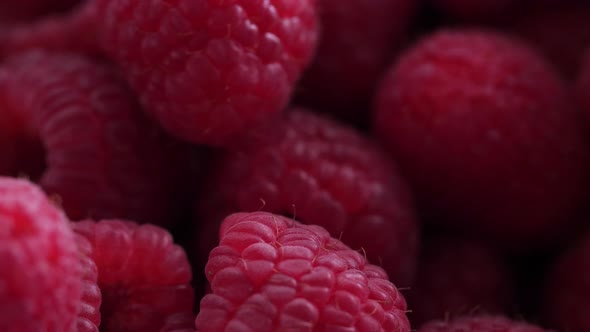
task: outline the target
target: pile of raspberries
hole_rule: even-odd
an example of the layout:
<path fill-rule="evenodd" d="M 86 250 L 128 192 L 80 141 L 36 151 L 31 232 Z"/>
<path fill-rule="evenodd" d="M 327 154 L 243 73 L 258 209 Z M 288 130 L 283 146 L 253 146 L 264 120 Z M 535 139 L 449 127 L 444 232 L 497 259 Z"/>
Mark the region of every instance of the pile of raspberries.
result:
<path fill-rule="evenodd" d="M 0 2 L 0 332 L 590 332 L 590 2 L 583 0 L 21 0 Z"/>

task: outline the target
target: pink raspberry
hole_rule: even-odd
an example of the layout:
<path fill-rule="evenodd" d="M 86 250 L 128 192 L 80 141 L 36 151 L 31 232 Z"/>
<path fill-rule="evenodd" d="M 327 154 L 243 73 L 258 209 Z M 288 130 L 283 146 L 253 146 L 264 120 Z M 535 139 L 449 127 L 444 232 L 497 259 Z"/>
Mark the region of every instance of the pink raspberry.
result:
<path fill-rule="evenodd" d="M 517 19 L 512 31 L 539 49 L 560 71 L 567 79 L 574 79 L 579 71 L 584 50 L 590 46 L 590 21 L 587 20 L 590 15 L 590 6 L 563 6 L 563 8 L 557 8 L 551 7 L 541 10 L 532 11 L 531 13 Z"/>
<path fill-rule="evenodd" d="M 175 244 L 170 234 L 165 230 L 152 225 L 139 225 L 132 222 L 116 220 L 105 220 L 100 222 L 86 221 L 73 223 L 73 230 L 88 239 L 93 248 L 92 257 L 98 269 L 98 284 L 102 293 L 103 300 L 100 310 L 102 316 L 100 330 L 104 332 L 143 332 L 180 331 L 184 328 L 192 327 L 194 323 L 193 308 L 193 291 L 190 285 L 191 270 L 183 249 Z"/>
<path fill-rule="evenodd" d="M 89 241 L 84 237 L 74 232 L 75 240 L 77 245 L 82 273 L 81 303 L 79 307 L 78 315 L 77 328 L 77 332 L 98 332 L 98 327 L 100 324 L 100 308 L 102 297 L 100 289 L 98 285 L 98 271 L 95 263 L 92 259 L 92 247 Z"/>
<path fill-rule="evenodd" d="M 314 0 L 225 1 L 209 0 L 174 1 L 154 0 L 94 0 L 98 6 L 99 34 L 105 49 L 120 65 L 146 108 L 172 134 L 195 143 L 224 144 L 253 126 L 272 117 L 286 106 L 301 71 L 311 59 L 317 37 Z"/>
<path fill-rule="evenodd" d="M 514 321 L 502 316 L 474 316 L 472 317 L 462 317 L 449 321 L 434 321 L 421 327 L 417 332 L 550 332 L 541 328 L 524 322 Z"/>
<path fill-rule="evenodd" d="M 408 24 L 416 6 L 414 0 L 355 0 L 349 1 L 327 0 L 318 0 L 321 26 L 321 35 L 317 54 L 311 67 L 305 74 L 300 88 L 302 96 L 306 103 L 311 103 L 323 110 L 343 117 L 366 118 L 368 101 L 375 87 L 375 83 L 385 68 L 395 48 L 400 46 L 404 39 Z"/>
<path fill-rule="evenodd" d="M 491 249 L 482 244 L 466 239 L 446 236 L 429 239 L 422 251 L 416 278 L 407 294 L 408 306 L 411 311 L 409 316 L 413 326 L 418 327 L 428 321 L 475 313 L 492 313 L 497 314 L 510 312 L 514 301 L 514 297 L 511 271 L 502 257 Z"/>
<path fill-rule="evenodd" d="M 32 52 L 7 59 L 0 68 L 0 114 L 5 121 L 0 123 L 0 145 L 4 154 L 0 168 L 3 174 L 24 173 L 37 180 L 49 194 L 58 196 L 67 214 L 73 219 L 92 217 L 132 217 L 144 222 L 169 223 L 177 208 L 182 164 L 178 160 L 183 147 L 165 137 L 161 131 L 145 118 L 133 95 L 117 73 L 110 66 L 94 62 L 75 55 Z"/>
<path fill-rule="evenodd" d="M 293 220 L 280 216 L 262 212 L 233 214 L 226 218 L 220 229 L 220 244 L 211 252 L 205 271 L 213 292 L 201 299 L 201 309 L 196 320 L 196 327 L 201 332 L 232 331 L 347 331 L 372 332 L 376 331 L 409 332 L 410 328 L 405 314 L 406 306 L 403 296 L 387 278 L 386 274 L 381 268 L 367 263 L 363 256 L 330 236 L 326 230 L 316 225 L 303 225 Z"/>
<path fill-rule="evenodd" d="M 590 330 L 590 318 L 588 315 L 590 308 L 590 270 L 588 263 L 590 260 L 590 234 L 587 234 L 576 244 L 570 248 L 559 258 L 546 279 L 542 315 L 547 323 L 560 331 L 569 332 L 586 331 Z"/>
<path fill-rule="evenodd" d="M 9 332 L 33 331 L 38 332 L 76 332 L 76 322 L 81 300 L 81 279 L 79 258 L 73 233 L 64 214 L 55 207 L 38 187 L 27 181 L 0 176 L 0 331 Z"/>
<path fill-rule="evenodd" d="M 498 34 L 474 30 L 444 30 L 427 37 L 401 57 L 383 81 L 376 99 L 374 126 L 377 133 L 389 147 L 412 184 L 423 210 L 428 211 L 432 219 L 467 230 L 473 230 L 497 240 L 503 245 L 522 248 L 558 240 L 577 211 L 585 202 L 588 191 L 589 147 L 564 85 L 552 70 L 537 54 L 518 42 Z"/>
<path fill-rule="evenodd" d="M 418 242 L 417 225 L 409 193 L 395 166 L 377 145 L 354 130 L 328 119 L 307 112 L 301 109 L 292 109 L 273 125 L 254 131 L 250 138 L 218 158 L 213 165 L 208 186 L 204 188 L 199 204 L 201 228 L 200 241 L 203 253 L 208 253 L 216 244 L 219 224 L 228 213 L 242 211 L 252 212 L 261 210 L 292 216 L 306 224 L 315 224 L 326 228 L 334 237 L 339 238 L 353 249 L 364 250 L 370 262 L 381 265 L 398 286 L 409 286 L 415 268 Z"/>

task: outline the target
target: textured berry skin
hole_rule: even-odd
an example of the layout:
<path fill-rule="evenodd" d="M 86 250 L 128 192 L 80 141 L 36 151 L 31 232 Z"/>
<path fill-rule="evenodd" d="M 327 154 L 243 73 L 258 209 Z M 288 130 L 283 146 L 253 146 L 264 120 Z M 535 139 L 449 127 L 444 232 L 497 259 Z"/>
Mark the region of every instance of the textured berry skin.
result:
<path fill-rule="evenodd" d="M 502 316 L 476 316 L 472 317 L 463 317 L 448 321 L 435 321 L 427 324 L 418 329 L 418 332 L 549 332 L 539 327 L 523 322 L 514 321 Z"/>
<path fill-rule="evenodd" d="M 554 66 L 568 79 L 575 80 L 580 68 L 583 53 L 586 48 L 590 46 L 590 21 L 587 19 L 590 15 L 590 6 L 564 6 L 564 8 L 550 8 L 534 11 L 530 14 L 518 19 L 515 27 L 512 28 L 512 32 L 515 33 L 539 49 Z"/>
<path fill-rule="evenodd" d="M 45 53 L 40 51 L 16 56 L 6 60 L 0 68 L 0 113 L 5 121 L 0 123 L 0 128 L 9 128 L 0 142 L 0 146 L 23 140 L 37 144 L 37 156 L 25 155 L 26 159 L 35 159 L 37 164 L 30 165 L 31 160 L 26 160 L 25 171 L 32 168 L 43 171 L 38 174 L 32 174 L 49 194 L 59 196 L 62 205 L 69 217 L 76 220 L 92 217 L 116 217 L 135 218 L 140 222 L 168 223 L 176 210 L 180 187 L 176 178 L 182 174 L 177 155 L 184 148 L 166 138 L 161 131 L 145 118 L 133 95 L 119 76 L 110 66 L 97 63 L 75 55 Z M 11 162 L 13 167 L 0 166 L 3 170 L 12 168 L 13 173 L 21 173 L 22 156 L 16 155 Z M 38 165 L 44 158 L 46 166 Z M 168 171 L 175 166 L 175 172 Z M 2 159 L 11 159 L 5 155 Z"/>
<path fill-rule="evenodd" d="M 330 236 L 326 230 L 316 225 L 303 225 L 291 219 L 263 212 L 234 214 L 227 217 L 220 229 L 220 245 L 212 251 L 205 269 L 206 275 L 211 284 L 212 292 L 201 299 L 201 309 L 196 320 L 197 330 L 201 332 L 234 331 L 317 331 L 368 331 L 409 331 L 410 327 L 405 313 L 406 307 L 404 298 L 387 278 L 386 274 L 381 268 L 367 263 L 363 256 Z"/>
<path fill-rule="evenodd" d="M 574 332 L 590 330 L 590 317 L 587 316 L 590 309 L 590 270 L 587 263 L 590 259 L 590 235 L 586 235 L 580 242 L 570 248 L 559 258 L 547 277 L 543 302 L 543 312 L 542 316 L 549 326 L 553 327 L 560 331 L 567 332 Z"/>
<path fill-rule="evenodd" d="M 404 34 L 416 3 L 411 0 L 355 0 L 349 1 L 327 0 L 318 0 L 321 26 L 321 35 L 318 50 L 312 65 L 305 73 L 299 88 L 304 100 L 335 115 L 367 118 L 367 107 L 359 106 L 367 103 L 375 87 L 375 83 L 387 65 L 395 47 L 404 41 Z"/>
<path fill-rule="evenodd" d="M 515 4 L 520 1 L 514 0 L 432 0 L 438 8 L 439 8 L 444 12 L 456 18 L 471 21 L 485 20 L 498 17 L 509 9 Z"/>
<path fill-rule="evenodd" d="M 183 249 L 175 244 L 169 233 L 163 229 L 152 225 L 139 225 L 133 222 L 117 220 L 104 220 L 99 222 L 85 221 L 72 224 L 74 231 L 88 239 L 93 248 L 92 257 L 98 269 L 98 283 L 102 293 L 101 318 L 100 332 L 179 332 L 194 325 L 193 306 L 193 291 L 190 285 L 191 275 L 190 267 Z"/>
<path fill-rule="evenodd" d="M 28 181 L 4 177 L 0 177 L 0 311 L 0 331 L 11 332 L 37 331 L 42 332 L 75 332 L 81 294 L 79 258 L 73 233 L 64 214 L 55 207 L 38 187 Z"/>
<path fill-rule="evenodd" d="M 292 216 L 304 223 L 322 226 L 353 249 L 364 250 L 370 262 L 381 265 L 388 273 L 396 285 L 404 287 L 409 285 L 415 268 L 418 242 L 417 225 L 409 193 L 395 166 L 375 144 L 352 129 L 325 118 L 309 113 L 302 109 L 291 109 L 278 121 L 271 126 L 255 131 L 255 135 L 217 159 L 213 166 L 209 184 L 204 190 L 203 198 L 199 201 L 202 226 L 200 243 L 204 246 L 203 252 L 207 254 L 216 243 L 216 233 L 220 223 L 228 213 L 242 211 L 252 212 L 261 210 Z"/>
<path fill-rule="evenodd" d="M 588 148 L 582 130 L 563 84 L 551 69 L 537 54 L 518 42 L 494 33 L 474 30 L 444 30 L 427 37 L 404 55 L 386 76 L 376 97 L 375 130 L 397 158 L 401 168 L 411 182 L 423 210 L 437 217 L 431 218 L 443 224 L 476 231 L 517 249 L 558 240 L 580 205 L 586 200 L 588 184 Z"/>
<path fill-rule="evenodd" d="M 171 134 L 193 142 L 218 145 L 226 143 L 252 126 L 272 117 L 286 106 L 294 85 L 302 70 L 310 60 L 317 40 L 317 26 L 314 0 L 277 0 L 263 1 L 241 0 L 233 1 L 199 0 L 168 1 L 160 0 L 95 0 L 99 7 L 99 33 L 105 50 L 118 62 L 145 106 Z"/>
<path fill-rule="evenodd" d="M 409 316 L 413 327 L 418 327 L 424 323 L 432 320 L 445 319 L 461 315 L 471 315 L 475 313 L 491 313 L 496 314 L 509 313 L 514 302 L 512 278 L 509 268 L 506 263 L 500 255 L 482 244 L 461 238 L 447 236 L 429 239 L 422 250 L 416 278 L 406 295 L 410 311 Z"/>
<path fill-rule="evenodd" d="M 81 302 L 78 313 L 77 328 L 77 332 L 98 332 L 98 327 L 100 324 L 100 307 L 102 298 L 100 289 L 98 285 L 98 270 L 95 263 L 92 258 L 92 247 L 89 241 L 80 234 L 74 233 L 76 244 L 78 249 L 79 257 L 82 273 Z"/>

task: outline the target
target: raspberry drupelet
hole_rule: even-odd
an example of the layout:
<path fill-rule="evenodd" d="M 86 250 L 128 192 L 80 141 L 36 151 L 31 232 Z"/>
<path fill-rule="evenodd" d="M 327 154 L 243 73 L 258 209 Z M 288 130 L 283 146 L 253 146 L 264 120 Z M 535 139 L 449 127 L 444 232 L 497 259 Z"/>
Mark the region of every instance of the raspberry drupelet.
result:
<path fill-rule="evenodd" d="M 101 291 L 98 285 L 98 270 L 92 256 L 92 247 L 89 241 L 84 237 L 78 233 L 74 233 L 75 239 L 77 245 L 82 273 L 81 302 L 78 315 L 77 328 L 77 332 L 99 332 L 98 328 L 101 319 L 100 310 L 102 299 Z"/>

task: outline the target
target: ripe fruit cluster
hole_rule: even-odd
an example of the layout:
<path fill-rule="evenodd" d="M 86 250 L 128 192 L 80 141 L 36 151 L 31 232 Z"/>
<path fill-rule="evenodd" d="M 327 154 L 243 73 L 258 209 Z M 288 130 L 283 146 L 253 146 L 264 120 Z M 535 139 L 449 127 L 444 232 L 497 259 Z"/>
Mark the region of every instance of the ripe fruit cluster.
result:
<path fill-rule="evenodd" d="M 590 5 L 586 1 L 444 0 L 25 0 L 0 3 L 0 332 L 273 332 L 277 331 L 442 332 L 590 332 L 590 130 Z"/>

